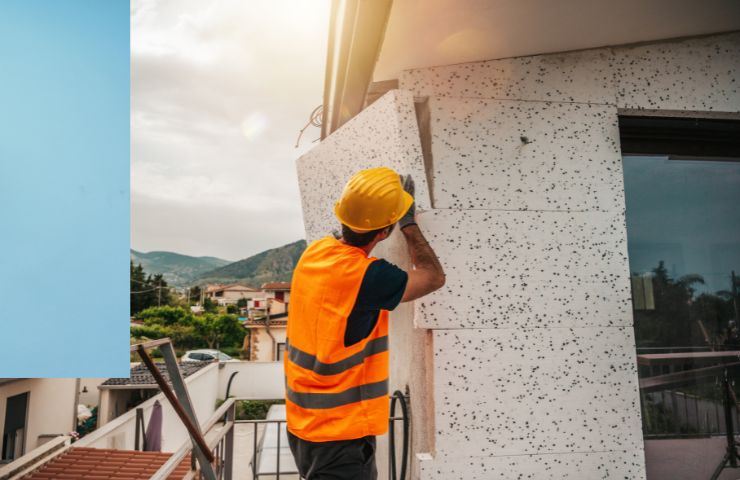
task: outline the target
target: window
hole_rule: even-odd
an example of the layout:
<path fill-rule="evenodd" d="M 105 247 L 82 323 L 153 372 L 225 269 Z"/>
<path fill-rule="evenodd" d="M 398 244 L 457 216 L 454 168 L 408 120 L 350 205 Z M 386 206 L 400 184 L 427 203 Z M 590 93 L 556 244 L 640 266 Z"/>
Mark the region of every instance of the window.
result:
<path fill-rule="evenodd" d="M 726 449 L 725 411 L 730 411 L 730 428 L 740 431 L 734 403 L 730 391 L 724 391 L 723 377 L 727 371 L 730 387 L 740 397 L 740 363 L 736 352 L 740 350 L 738 330 L 740 275 L 740 121 L 622 117 L 620 122 L 625 194 L 629 261 L 631 274 L 632 300 L 646 460 L 651 480 L 674 478 L 675 467 L 686 470 L 687 478 L 708 478 L 715 466 L 710 464 L 707 475 L 689 460 L 701 450 L 717 457 L 717 463 Z"/>
<path fill-rule="evenodd" d="M 282 361 L 283 359 L 286 347 L 286 343 L 277 343 L 276 360 L 277 361 Z"/>
<path fill-rule="evenodd" d="M 2 448 L 0 460 L 5 461 L 11 461 L 20 457 L 25 453 L 25 448 L 29 392 L 12 396 L 7 398 L 5 408 L 5 418 L 2 435 Z"/>

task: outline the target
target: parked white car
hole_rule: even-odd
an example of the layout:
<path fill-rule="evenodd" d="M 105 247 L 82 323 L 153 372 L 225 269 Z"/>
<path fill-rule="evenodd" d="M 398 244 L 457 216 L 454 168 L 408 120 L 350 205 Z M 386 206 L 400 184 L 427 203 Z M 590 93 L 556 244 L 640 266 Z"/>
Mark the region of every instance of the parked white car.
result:
<path fill-rule="evenodd" d="M 232 361 L 233 358 L 224 353 L 214 349 L 201 349 L 197 350 L 187 351 L 181 358 L 181 362 L 209 361 L 217 360 L 222 362 L 227 361 Z"/>

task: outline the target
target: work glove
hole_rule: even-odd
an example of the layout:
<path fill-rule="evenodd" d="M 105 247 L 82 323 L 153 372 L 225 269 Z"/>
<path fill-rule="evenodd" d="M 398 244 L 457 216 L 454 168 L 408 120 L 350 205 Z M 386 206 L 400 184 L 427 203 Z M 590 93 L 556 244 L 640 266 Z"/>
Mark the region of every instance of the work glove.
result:
<path fill-rule="evenodd" d="M 416 225 L 415 218 L 415 202 L 411 204 L 411 205 L 406 213 L 399 219 L 398 223 L 400 230 L 410 225 Z M 415 192 L 415 188 L 413 179 L 410 174 L 405 176 L 399 175 L 402 184 L 405 191 L 414 197 Z"/>

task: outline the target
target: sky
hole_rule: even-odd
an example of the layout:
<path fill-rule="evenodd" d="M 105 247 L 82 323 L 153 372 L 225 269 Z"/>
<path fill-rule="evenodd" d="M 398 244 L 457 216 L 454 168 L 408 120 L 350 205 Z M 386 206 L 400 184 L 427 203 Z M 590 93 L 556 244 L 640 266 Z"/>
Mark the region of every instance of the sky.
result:
<path fill-rule="evenodd" d="M 313 109 L 322 101 L 330 0 L 131 0 L 131 247 L 140 251 L 166 250 L 194 256 L 214 256 L 233 261 L 304 237 L 295 161 L 319 136 L 319 129 L 311 126 L 304 132 L 299 149 L 294 148 L 299 131 L 305 126 Z"/>
<path fill-rule="evenodd" d="M 0 340 L 0 377 L 116 377 L 129 375 L 128 221 L 129 217 L 129 85 L 130 78 L 128 2 L 72 0 L 50 2 L 42 0 L 0 0 L 0 8 L 0 164 L 0 280 L 0 302 L 3 306 Z M 43 302 L 31 290 L 44 292 Z M 35 289 L 23 288 L 32 283 Z"/>

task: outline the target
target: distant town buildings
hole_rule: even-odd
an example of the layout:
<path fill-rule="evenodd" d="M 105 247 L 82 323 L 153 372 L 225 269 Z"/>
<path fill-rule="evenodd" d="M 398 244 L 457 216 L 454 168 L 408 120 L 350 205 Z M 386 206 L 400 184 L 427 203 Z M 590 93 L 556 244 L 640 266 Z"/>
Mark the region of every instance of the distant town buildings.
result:
<path fill-rule="evenodd" d="M 248 332 L 244 339 L 243 348 L 247 360 L 265 362 L 281 361 L 286 345 L 286 334 L 287 318 L 290 300 L 290 282 L 269 282 L 261 285 L 260 290 L 237 284 L 226 285 L 220 284 L 204 286 L 204 298 L 209 298 L 220 306 L 240 305 L 239 316 L 243 326 Z M 193 313 L 199 314 L 204 312 L 203 305 L 195 305 L 190 308 Z"/>
<path fill-rule="evenodd" d="M 236 303 L 241 299 L 245 299 L 249 300 L 264 293 L 259 290 L 238 284 L 231 284 L 227 285 L 218 284 L 214 285 L 208 285 L 204 292 L 205 299 L 207 297 L 221 306 L 238 304 Z"/>
<path fill-rule="evenodd" d="M 266 362 L 275 361 L 282 361 L 286 346 L 286 331 L 290 297 L 290 282 L 271 282 L 262 285 L 263 295 L 250 300 L 246 308 L 241 309 L 246 318 L 243 326 L 249 331 L 244 340 L 243 350 L 247 353 L 249 360 Z"/>

